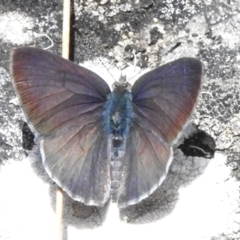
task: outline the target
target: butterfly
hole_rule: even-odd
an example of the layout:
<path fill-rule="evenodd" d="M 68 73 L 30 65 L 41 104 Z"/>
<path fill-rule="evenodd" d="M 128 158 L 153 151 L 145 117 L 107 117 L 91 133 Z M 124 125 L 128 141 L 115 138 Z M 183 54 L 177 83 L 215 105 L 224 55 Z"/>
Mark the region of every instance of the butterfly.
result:
<path fill-rule="evenodd" d="M 195 58 L 181 58 L 159 67 L 141 76 L 132 86 L 125 81 L 115 81 L 112 92 L 104 80 L 95 73 L 72 62 L 44 50 L 27 47 L 16 48 L 12 53 L 11 70 L 14 88 L 19 99 L 24 113 L 32 130 L 40 141 L 41 154 L 44 167 L 49 175 L 70 197 L 87 205 L 103 206 L 111 198 L 117 202 L 120 208 L 135 204 L 146 198 L 160 186 L 166 176 L 173 157 L 172 147 L 186 125 L 194 109 L 201 88 L 203 72 L 203 64 Z"/>

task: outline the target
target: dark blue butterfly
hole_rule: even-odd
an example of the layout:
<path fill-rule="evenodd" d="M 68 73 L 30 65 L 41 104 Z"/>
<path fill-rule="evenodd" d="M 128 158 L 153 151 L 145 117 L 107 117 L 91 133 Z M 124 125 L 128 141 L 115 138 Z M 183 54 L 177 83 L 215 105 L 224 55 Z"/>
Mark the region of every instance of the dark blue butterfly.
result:
<path fill-rule="evenodd" d="M 49 52 L 35 48 L 24 47 L 14 50 L 12 57 L 12 73 L 14 86 L 25 114 L 34 132 L 41 140 L 41 152 L 45 168 L 50 177 L 65 191 L 74 199 L 88 205 L 102 206 L 111 196 L 122 208 L 137 203 L 151 194 L 161 184 L 167 173 L 172 160 L 172 146 L 191 115 L 201 88 L 203 69 L 201 62 L 193 58 L 182 58 L 159 67 L 145 74 L 137 80 L 132 87 L 124 81 L 115 82 L 112 93 L 106 82 L 95 73 Z"/>

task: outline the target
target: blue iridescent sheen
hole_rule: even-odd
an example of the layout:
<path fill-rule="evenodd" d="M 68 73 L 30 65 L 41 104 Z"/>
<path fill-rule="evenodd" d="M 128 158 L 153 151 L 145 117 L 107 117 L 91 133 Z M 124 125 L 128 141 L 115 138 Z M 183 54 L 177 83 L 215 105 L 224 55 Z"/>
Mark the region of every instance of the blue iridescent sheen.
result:
<path fill-rule="evenodd" d="M 127 86 L 119 85 L 115 87 L 113 92 L 109 93 L 107 101 L 105 105 L 105 110 L 103 113 L 103 121 L 104 125 L 105 133 L 110 135 L 112 140 L 111 145 L 114 157 L 122 156 L 124 152 L 124 143 L 127 135 L 128 135 L 132 120 L 132 94 L 128 91 Z"/>

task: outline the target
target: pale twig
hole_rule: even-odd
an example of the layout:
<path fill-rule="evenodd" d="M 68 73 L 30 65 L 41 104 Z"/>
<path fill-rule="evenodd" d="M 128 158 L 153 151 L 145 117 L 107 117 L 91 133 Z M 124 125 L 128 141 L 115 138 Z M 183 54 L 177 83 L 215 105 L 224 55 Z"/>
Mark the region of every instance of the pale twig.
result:
<path fill-rule="evenodd" d="M 69 53 L 70 33 L 70 11 L 71 1 L 69 0 L 63 0 L 63 24 L 62 43 L 62 57 L 68 59 L 69 57 Z M 63 202 L 64 204 L 63 198 L 63 194 L 62 189 L 58 187 L 56 194 L 56 214 L 57 222 L 56 231 L 56 239 L 58 240 L 62 240 L 63 226 Z"/>

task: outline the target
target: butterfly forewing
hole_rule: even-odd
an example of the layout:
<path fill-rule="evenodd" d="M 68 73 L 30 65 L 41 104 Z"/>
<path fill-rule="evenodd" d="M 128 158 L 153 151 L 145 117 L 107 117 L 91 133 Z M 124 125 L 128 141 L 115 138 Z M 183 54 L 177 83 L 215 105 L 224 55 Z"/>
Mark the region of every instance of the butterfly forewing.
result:
<path fill-rule="evenodd" d="M 203 72 L 203 68 L 201 62 L 193 58 L 182 58 L 175 61 L 171 62 L 145 74 L 137 80 L 132 89 L 134 114 L 141 127 L 155 132 L 163 139 L 168 142 L 172 142 L 177 136 L 184 126 L 193 110 L 197 100 L 201 86 L 201 81 Z"/>
<path fill-rule="evenodd" d="M 26 48 L 18 48 L 13 52 L 12 59 L 12 72 L 14 84 L 22 104 L 22 106 L 27 118 L 40 135 L 44 135 L 53 133 L 67 127 L 77 124 L 85 125 L 89 123 L 91 114 L 102 116 L 103 106 L 106 100 L 107 95 L 110 91 L 108 85 L 96 74 L 88 70 L 49 52 L 35 48 Z"/>
<path fill-rule="evenodd" d="M 22 105 L 25 114 L 36 135 L 41 135 L 41 151 L 45 168 L 49 174 L 70 196 L 87 204 L 94 205 L 101 205 L 105 203 L 109 196 L 110 180 L 110 172 L 107 141 L 106 136 L 103 132 L 102 119 L 102 114 L 104 110 L 104 105 L 110 90 L 107 84 L 96 74 L 88 70 L 49 52 L 34 48 L 19 48 L 14 51 L 12 55 L 12 67 L 13 83 Z"/>

